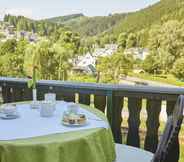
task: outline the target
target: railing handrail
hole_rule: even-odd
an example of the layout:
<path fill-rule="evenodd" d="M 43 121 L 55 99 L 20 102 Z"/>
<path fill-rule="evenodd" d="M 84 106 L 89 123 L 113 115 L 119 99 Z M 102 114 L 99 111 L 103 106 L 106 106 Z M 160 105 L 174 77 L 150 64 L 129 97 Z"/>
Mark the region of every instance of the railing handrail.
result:
<path fill-rule="evenodd" d="M 146 93 L 151 93 L 168 94 L 184 94 L 184 88 L 180 87 L 177 88 L 173 87 L 168 87 L 152 86 L 134 85 L 111 84 L 95 83 L 86 83 L 67 81 L 49 80 L 40 80 L 39 82 L 38 80 L 38 85 L 58 86 L 61 86 L 65 88 L 82 89 L 87 89 L 111 91 L 122 91 Z M 27 83 L 29 79 L 25 78 L 21 78 L 5 77 L 0 77 L 0 83 L 10 83 L 25 84 Z"/>

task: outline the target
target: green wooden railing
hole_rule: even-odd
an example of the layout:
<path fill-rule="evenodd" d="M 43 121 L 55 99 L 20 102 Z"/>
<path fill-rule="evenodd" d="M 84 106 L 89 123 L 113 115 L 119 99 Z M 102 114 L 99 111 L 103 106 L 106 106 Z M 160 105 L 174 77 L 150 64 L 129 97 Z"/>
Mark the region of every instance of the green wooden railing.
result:
<path fill-rule="evenodd" d="M 140 120 L 140 116 L 142 105 L 142 100 L 145 99 L 147 100 L 146 109 L 147 114 L 146 129 L 147 130 L 144 145 L 145 150 L 155 152 L 159 139 L 158 135 L 159 123 L 159 117 L 161 110 L 161 105 L 162 101 L 166 101 L 166 107 L 167 115 L 170 115 L 172 112 L 177 98 L 179 94 L 184 94 L 184 88 L 166 88 L 160 87 L 140 86 L 118 85 L 105 84 L 83 83 L 70 82 L 54 81 L 47 81 L 43 80 L 38 82 L 37 86 L 38 98 L 40 100 L 44 99 L 44 94 L 50 92 L 56 93 L 58 101 L 62 99 L 68 101 L 75 102 L 77 97 L 79 102 L 83 104 L 89 105 L 91 102 L 91 95 L 95 96 L 94 97 L 94 106 L 103 112 L 106 112 L 109 122 L 111 126 L 115 142 L 122 143 L 121 125 L 122 121 L 122 116 L 121 114 L 125 97 L 128 98 L 128 108 L 129 112 L 128 127 L 127 144 L 136 147 L 140 147 L 140 137 L 139 132 Z M 23 79 L 0 77 L 0 84 L 2 91 L 2 96 L 4 103 L 19 101 L 32 100 L 32 92 L 27 86 L 27 79 Z"/>

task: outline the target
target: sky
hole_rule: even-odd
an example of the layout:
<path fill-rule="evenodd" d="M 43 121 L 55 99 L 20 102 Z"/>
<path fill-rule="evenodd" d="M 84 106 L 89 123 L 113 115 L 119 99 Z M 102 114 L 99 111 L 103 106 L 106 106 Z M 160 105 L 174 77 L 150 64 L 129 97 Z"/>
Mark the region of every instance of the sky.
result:
<path fill-rule="evenodd" d="M 60 16 L 77 13 L 82 13 L 87 16 L 98 16 L 107 15 L 110 13 L 120 13 L 134 11 L 144 8 L 159 1 L 160 0 L 0 0 L 0 19 L 2 19 L 4 15 L 5 14 L 22 15 L 30 18 L 37 19 L 41 19 L 51 17 Z"/>

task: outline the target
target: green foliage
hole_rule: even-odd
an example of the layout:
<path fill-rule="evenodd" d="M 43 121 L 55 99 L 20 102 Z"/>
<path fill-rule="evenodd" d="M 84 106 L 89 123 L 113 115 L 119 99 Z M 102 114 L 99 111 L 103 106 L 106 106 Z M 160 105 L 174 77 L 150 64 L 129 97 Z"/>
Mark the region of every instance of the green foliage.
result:
<path fill-rule="evenodd" d="M 173 67 L 172 72 L 176 77 L 184 81 L 184 58 L 180 58 L 182 59 L 179 59 L 175 62 Z"/>
<path fill-rule="evenodd" d="M 48 40 L 43 40 L 39 42 L 36 44 L 31 44 L 27 47 L 26 52 L 24 64 L 24 67 L 26 75 L 31 76 L 33 75 L 33 71 L 35 66 L 37 66 L 37 74 L 39 79 L 52 79 L 63 80 L 67 80 L 68 76 L 68 73 L 71 69 L 72 65 L 71 61 L 77 56 L 78 52 L 79 49 L 80 51 L 80 37 L 76 34 L 69 31 L 61 34 L 59 40 L 55 42 L 54 43 Z"/>
<path fill-rule="evenodd" d="M 24 40 L 17 41 L 15 40 L 9 40 L 7 41 L 1 45 L 0 54 L 0 65 L 1 63 L 0 70 L 0 74 L 4 76 L 12 76 L 16 77 L 21 76 L 19 77 L 24 76 L 24 71 L 23 67 L 24 61 L 25 49 L 28 42 L 27 42 Z"/>
<path fill-rule="evenodd" d="M 157 24 L 159 25 L 169 20 L 173 19 L 182 20 L 183 18 L 184 12 L 183 5 L 184 7 L 183 0 L 161 0 L 161 1 L 153 5 L 139 11 L 127 13 L 119 14 L 115 14 L 107 16 L 87 17 L 82 14 L 77 14 L 47 19 L 45 21 L 59 24 L 63 24 L 69 27 L 74 31 L 80 33 L 82 37 L 100 35 L 104 33 L 112 34 L 112 33 L 117 37 L 120 33 L 124 32 L 129 33 L 133 32 L 134 33 L 144 30 L 142 34 L 144 35 L 143 38 L 146 38 L 148 34 L 146 30 L 150 28 L 152 25 Z M 142 44 L 146 44 L 146 40 L 143 40 Z"/>
<path fill-rule="evenodd" d="M 144 61 L 142 66 L 145 71 L 152 74 L 157 74 L 161 73 L 160 65 L 157 58 L 158 58 L 156 54 L 154 53 L 152 53 L 148 55 Z"/>
<path fill-rule="evenodd" d="M 6 55 L 7 53 L 11 53 L 15 52 L 17 44 L 17 41 L 14 39 L 10 39 L 12 40 L 7 40 L 6 42 L 1 44 L 0 49 L 0 55 Z"/>
<path fill-rule="evenodd" d="M 52 23 L 65 24 L 69 22 L 75 20 L 73 19 L 77 19 L 85 16 L 81 13 L 77 14 L 73 14 L 65 16 L 53 17 L 54 18 L 45 19 L 45 21 L 52 22 Z"/>
<path fill-rule="evenodd" d="M 153 5 L 139 11 L 127 14 L 126 19 L 121 20 L 121 22 L 115 26 L 113 28 L 111 32 L 112 32 L 117 35 L 123 32 L 129 32 L 127 33 L 133 32 L 137 32 L 143 30 L 141 29 L 146 29 L 151 27 L 152 25 L 157 24 L 162 24 L 162 22 L 165 22 L 169 20 L 174 19 L 180 20 L 183 19 L 183 9 L 184 5 L 183 0 L 161 0 L 161 1 Z M 163 17 L 167 17 L 167 19 L 164 19 L 163 21 Z"/>
<path fill-rule="evenodd" d="M 184 26 L 181 22 L 174 20 L 166 22 L 162 25 L 163 26 L 159 25 L 154 26 L 150 29 L 148 42 L 148 46 L 150 50 L 150 55 L 148 55 L 143 65 L 144 70 L 150 73 L 165 73 L 163 74 L 171 73 L 175 61 L 184 56 Z"/>
<path fill-rule="evenodd" d="M 19 16 L 5 15 L 4 18 L 4 22 L 10 23 L 9 24 L 14 26 L 17 30 L 18 31 L 28 31 L 32 32 L 37 33 L 42 36 L 49 36 L 61 29 L 63 28 L 63 26 L 58 24 L 45 21 L 37 21 L 30 19 L 27 18 L 23 16 Z"/>
<path fill-rule="evenodd" d="M 86 82 L 90 83 L 89 82 L 95 83 L 96 82 L 96 78 L 95 77 L 91 75 L 81 74 L 72 74 L 74 75 L 70 75 L 68 79 L 70 81 Z"/>
<path fill-rule="evenodd" d="M 99 35 L 100 34 L 107 31 L 117 24 L 123 19 L 125 18 L 126 14 L 115 14 L 107 16 L 100 16 L 92 17 L 87 17 L 81 14 L 77 14 L 75 15 L 71 15 L 62 17 L 58 17 L 46 20 L 46 21 L 63 24 L 68 27 L 72 29 L 72 31 L 80 33 L 80 34 L 82 37 Z"/>
<path fill-rule="evenodd" d="M 0 39 L 5 38 L 7 37 L 2 33 L 0 33 Z"/>
<path fill-rule="evenodd" d="M 35 65 L 33 68 L 33 72 L 32 79 L 28 81 L 28 88 L 36 89 L 37 75 L 37 68 Z"/>
<path fill-rule="evenodd" d="M 99 76 L 98 75 L 99 79 L 100 82 L 109 83 L 109 82 L 113 83 L 117 83 L 119 81 L 120 77 L 120 75 L 127 75 L 129 71 L 131 71 L 133 67 L 133 58 L 122 53 L 118 52 L 119 53 L 116 53 L 111 56 L 104 57 L 100 57 L 97 62 L 97 69 Z"/>
<path fill-rule="evenodd" d="M 118 47 L 121 49 L 125 49 L 126 48 L 127 40 L 127 36 L 128 38 L 127 33 L 121 33 L 118 38 Z"/>
<path fill-rule="evenodd" d="M 137 46 L 137 37 L 134 33 L 130 33 L 128 36 L 126 46 L 126 48 L 132 48 Z"/>

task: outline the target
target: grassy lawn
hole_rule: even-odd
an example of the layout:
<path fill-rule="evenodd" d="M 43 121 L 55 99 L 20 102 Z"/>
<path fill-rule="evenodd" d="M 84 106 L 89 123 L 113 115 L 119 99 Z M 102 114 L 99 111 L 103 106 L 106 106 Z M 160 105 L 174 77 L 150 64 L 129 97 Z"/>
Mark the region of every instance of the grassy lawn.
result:
<path fill-rule="evenodd" d="M 178 86 L 184 86 L 184 82 L 179 80 L 172 75 L 151 75 L 146 73 L 142 74 L 130 73 L 129 76 L 136 77 L 147 80 L 160 82 L 163 83 L 170 84 Z"/>
<path fill-rule="evenodd" d="M 181 146 L 180 144 L 180 158 L 179 162 L 183 162 L 184 160 L 184 142 Z"/>

